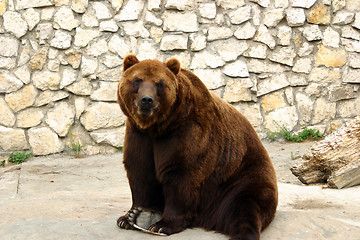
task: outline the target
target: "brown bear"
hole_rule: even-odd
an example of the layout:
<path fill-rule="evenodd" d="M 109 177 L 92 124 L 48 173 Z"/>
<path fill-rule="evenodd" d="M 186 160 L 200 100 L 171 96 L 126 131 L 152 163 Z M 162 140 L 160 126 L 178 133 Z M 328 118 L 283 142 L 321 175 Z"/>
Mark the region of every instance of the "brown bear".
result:
<path fill-rule="evenodd" d="M 118 102 L 122 110 L 127 117 L 123 159 L 132 194 L 132 207 L 127 214 L 118 219 L 118 226 L 127 229 L 133 229 L 134 217 L 142 210 L 159 212 L 163 215 L 160 220 L 148 227 L 149 231 L 168 235 L 177 233 L 187 228 L 198 227 L 219 232 L 228 235 L 233 239 L 255 240 L 260 238 L 260 233 L 273 219 L 276 211 L 278 199 L 276 173 L 267 152 L 257 134 L 247 119 L 232 106 L 210 92 L 198 77 L 193 73 L 180 67 L 179 61 L 173 57 L 165 63 L 155 60 L 139 61 L 135 55 L 127 55 L 123 63 L 123 74 L 118 87 Z"/>

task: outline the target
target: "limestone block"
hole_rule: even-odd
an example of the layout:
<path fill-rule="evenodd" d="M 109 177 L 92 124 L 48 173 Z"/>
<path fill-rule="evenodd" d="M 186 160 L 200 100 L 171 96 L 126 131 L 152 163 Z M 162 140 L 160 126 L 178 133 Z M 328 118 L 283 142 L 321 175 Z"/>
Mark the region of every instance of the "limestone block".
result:
<path fill-rule="evenodd" d="M 235 1 L 231 0 L 216 0 L 216 4 L 226 10 L 231 9 L 235 9 L 241 7 L 245 5 L 245 1 L 243 0 L 239 0 Z"/>
<path fill-rule="evenodd" d="M 103 54 L 108 52 L 108 45 L 105 39 L 98 39 L 100 40 L 96 40 L 89 44 L 86 48 L 86 53 L 91 56 L 96 57 L 98 57 Z"/>
<path fill-rule="evenodd" d="M 5 126 L 10 127 L 14 126 L 16 119 L 16 118 L 10 107 L 8 105 L 4 100 L 3 98 L 0 98 L 0 125 L 1 125 Z"/>
<path fill-rule="evenodd" d="M 300 122 L 301 120 L 301 125 L 303 125 L 310 122 L 313 109 L 313 102 L 310 97 L 309 97 L 305 94 L 301 92 L 298 92 L 295 96 L 299 112 Z"/>
<path fill-rule="evenodd" d="M 55 91 L 48 90 L 41 92 L 35 101 L 34 106 L 38 107 L 46 105 L 46 104 L 55 102 L 65 98 L 69 97 L 69 94 L 67 92 L 63 91 Z"/>
<path fill-rule="evenodd" d="M 65 67 L 65 70 L 64 68 L 63 73 L 61 81 L 59 87 L 61 89 L 65 88 L 64 87 L 69 85 L 76 81 L 78 76 L 78 71 L 74 69 L 71 67 Z"/>
<path fill-rule="evenodd" d="M 166 11 L 163 15 L 164 22 L 163 25 L 163 30 L 166 31 L 172 31 L 193 32 L 197 32 L 199 29 L 198 25 L 197 16 L 195 13 L 191 12 L 182 13 L 176 12 L 172 12 Z"/>
<path fill-rule="evenodd" d="M 116 102 L 117 100 L 117 88 L 118 82 L 108 82 L 100 81 L 99 84 L 99 88 L 93 91 L 94 92 L 90 95 L 90 99 L 97 101 L 105 101 Z"/>
<path fill-rule="evenodd" d="M 161 10 L 160 6 L 161 2 L 161 0 L 149 0 L 148 2 L 148 6 L 147 6 L 149 11 L 159 11 Z"/>
<path fill-rule="evenodd" d="M 311 97 L 312 96 L 320 97 L 321 94 L 323 89 L 324 88 L 322 84 L 318 83 L 311 83 L 306 87 L 305 92 L 306 94 Z"/>
<path fill-rule="evenodd" d="M 283 46 L 287 46 L 291 44 L 290 43 L 292 38 L 292 29 L 290 27 L 286 26 L 280 26 L 278 29 L 278 35 L 277 33 L 278 40 L 278 44 Z"/>
<path fill-rule="evenodd" d="M 95 15 L 95 11 L 91 11 L 91 8 L 87 8 L 89 9 L 82 15 L 82 23 L 83 23 L 85 27 L 89 27 L 89 28 L 93 27 L 97 27 L 99 26 L 99 22 Z"/>
<path fill-rule="evenodd" d="M 88 0 L 72 0 L 71 3 L 71 9 L 76 12 L 79 13 L 84 13 L 86 10 L 88 6 Z"/>
<path fill-rule="evenodd" d="M 56 29 L 54 38 L 51 40 L 50 45 L 51 46 L 60 49 L 66 49 L 70 47 L 71 45 L 72 36 L 67 32 L 62 30 L 57 30 Z"/>
<path fill-rule="evenodd" d="M 297 60 L 294 65 L 292 69 L 293 72 L 302 73 L 310 73 L 312 69 L 312 65 L 313 59 L 312 57 L 307 57 L 305 58 L 301 58 L 297 59 Z"/>
<path fill-rule="evenodd" d="M 323 35 L 318 25 L 312 24 L 311 24 L 304 27 L 303 32 L 304 37 L 308 40 L 306 41 L 312 41 L 319 40 L 323 38 Z"/>
<path fill-rule="evenodd" d="M 318 46 L 318 51 L 316 57 L 316 64 L 317 66 L 324 65 L 327 67 L 339 67 L 343 66 L 346 62 L 347 58 L 346 56 L 346 52 L 343 50 L 332 50 L 327 48 L 322 45 Z"/>
<path fill-rule="evenodd" d="M 360 77 L 359 79 L 360 69 L 345 68 L 343 75 L 343 77 L 342 81 L 345 83 L 360 83 Z"/>
<path fill-rule="evenodd" d="M 64 144 L 62 142 L 59 138 L 57 134 L 53 132 L 50 128 L 46 127 L 41 127 L 39 128 L 30 128 L 28 131 L 29 143 L 31 147 L 32 153 L 35 155 L 45 155 L 62 152 L 64 148 Z"/>
<path fill-rule="evenodd" d="M 207 39 L 208 41 L 212 41 L 222 39 L 226 39 L 230 38 L 233 34 L 233 32 L 230 28 L 222 27 L 212 26 L 214 27 L 210 27 L 208 31 L 208 35 Z"/>
<path fill-rule="evenodd" d="M 42 70 L 45 63 L 47 59 L 47 55 L 48 49 L 46 48 L 42 48 L 39 52 L 35 53 L 31 58 L 29 64 L 30 69 L 33 70 Z"/>
<path fill-rule="evenodd" d="M 33 73 L 32 77 L 32 81 L 36 88 L 43 90 L 49 90 L 47 89 L 54 90 L 58 90 L 59 88 L 59 84 L 61 80 L 60 74 L 57 72 L 51 72 L 47 70 L 43 70 L 45 71 L 37 71 Z"/>
<path fill-rule="evenodd" d="M 69 128 L 74 122 L 75 115 L 75 111 L 74 107 L 63 101 L 59 101 L 61 102 L 56 103 L 54 107 L 48 111 L 45 122 L 49 125 L 50 129 L 51 127 L 60 137 L 64 137 L 68 132 Z"/>
<path fill-rule="evenodd" d="M 234 105 L 234 107 L 242 113 L 250 122 L 254 127 L 259 127 L 263 122 L 263 118 L 261 114 L 260 107 L 259 105 L 255 103 L 244 102 L 240 102 Z"/>
<path fill-rule="evenodd" d="M 348 65 L 353 68 L 360 68 L 360 53 L 349 53 L 348 58 Z"/>
<path fill-rule="evenodd" d="M 251 6 L 248 5 L 248 6 L 241 7 L 233 11 L 228 12 L 228 15 L 232 24 L 240 24 L 247 21 L 252 18 L 251 13 Z"/>
<path fill-rule="evenodd" d="M 264 79 L 258 82 L 258 84 L 257 89 L 258 87 L 257 95 L 258 97 L 275 91 L 286 87 L 290 85 L 285 74 L 276 74 L 278 75 L 273 75 L 272 77 Z"/>
<path fill-rule="evenodd" d="M 336 13 L 333 19 L 332 24 L 341 25 L 345 25 L 351 23 L 354 19 L 355 15 L 354 13 L 343 10 Z"/>
<path fill-rule="evenodd" d="M 100 32 L 96 30 L 86 29 L 82 29 L 81 27 L 77 27 L 76 30 L 75 39 L 74 44 L 79 47 L 86 47 L 90 41 L 100 36 Z"/>
<path fill-rule="evenodd" d="M 123 146 L 125 135 L 125 126 L 122 126 L 122 127 L 111 129 L 106 129 L 96 130 L 90 133 L 91 137 L 93 138 L 96 143 L 103 143 L 111 145 L 115 147 Z"/>
<path fill-rule="evenodd" d="M 25 132 L 24 130 L 20 129 L 7 128 L 2 126 L 0 126 L 0 149 L 4 151 L 9 151 L 22 150 L 29 149 L 29 146 L 26 139 Z"/>
<path fill-rule="evenodd" d="M 44 116 L 43 111 L 42 109 L 34 108 L 29 108 L 19 112 L 17 115 L 17 126 L 21 128 L 27 128 L 34 127 L 40 124 Z"/>
<path fill-rule="evenodd" d="M 275 6 L 275 8 L 287 8 L 289 4 L 289 1 L 287 0 L 275 0 L 274 4 Z"/>
<path fill-rule="evenodd" d="M 298 50 L 297 54 L 301 57 L 304 57 L 309 55 L 313 52 L 314 48 L 315 47 L 307 42 L 304 42 L 300 47 Z"/>
<path fill-rule="evenodd" d="M 249 72 L 258 73 L 281 73 L 287 71 L 288 69 L 284 66 L 280 64 L 276 63 L 269 62 L 257 59 L 250 59 L 248 60 L 247 61 L 247 65 Z"/>
<path fill-rule="evenodd" d="M 293 7 L 308 8 L 312 7 L 316 1 L 317 0 L 292 0 L 294 1 L 289 1 L 291 2 L 291 6 Z"/>
<path fill-rule="evenodd" d="M 270 5 L 270 0 L 251 0 L 249 1 L 254 2 L 265 8 L 269 7 Z"/>
<path fill-rule="evenodd" d="M 355 20 L 353 24 L 351 25 L 354 27 L 358 29 L 360 29 L 360 13 L 356 13 L 355 18 Z"/>
<path fill-rule="evenodd" d="M 280 130 L 280 127 L 284 127 L 290 131 L 297 125 L 299 118 L 298 120 L 298 115 L 295 106 L 287 106 L 282 108 L 276 109 L 265 116 L 264 121 L 265 128 L 271 131 L 275 132 Z"/>
<path fill-rule="evenodd" d="M 121 21 L 138 20 L 139 16 L 142 11 L 144 7 L 144 3 L 143 0 L 131 0 L 124 6 L 123 6 L 119 13 L 115 16 L 115 20 L 117 21 Z"/>
<path fill-rule="evenodd" d="M 38 92 L 37 91 L 32 85 L 28 85 L 16 92 L 11 93 L 6 95 L 5 98 L 6 101 L 10 107 L 14 112 L 21 110 L 33 105 L 34 102 Z"/>
<path fill-rule="evenodd" d="M 323 36 L 323 40 L 322 42 L 324 46 L 327 46 L 337 48 L 339 47 L 340 40 L 340 36 L 338 32 L 334 30 L 330 27 L 328 27 L 324 32 Z"/>
<path fill-rule="evenodd" d="M 18 55 L 19 44 L 19 40 L 18 40 L 15 38 L 10 36 L 0 35 L 0 56 L 9 57 L 14 57 Z"/>
<path fill-rule="evenodd" d="M 355 97 L 355 94 L 353 86 L 346 84 L 348 85 L 333 85 L 329 86 L 328 91 L 329 89 L 329 101 L 334 102 L 341 101 L 339 100 L 351 99 Z"/>
<path fill-rule="evenodd" d="M 294 62 L 294 58 L 296 57 L 296 53 L 294 48 L 292 47 L 282 47 L 277 49 L 271 53 L 269 59 L 272 61 L 276 62 L 290 66 L 293 66 Z"/>
<path fill-rule="evenodd" d="M 206 36 L 205 36 L 202 34 L 196 33 L 192 33 L 191 35 L 190 33 L 189 39 L 190 43 L 190 47 L 192 51 L 199 51 L 204 49 L 205 47 L 206 49 Z"/>
<path fill-rule="evenodd" d="M 42 8 L 41 11 L 41 20 L 48 21 L 52 20 L 55 10 L 55 8 L 53 7 L 44 7 L 46 8 Z"/>
<path fill-rule="evenodd" d="M 225 86 L 223 98 L 224 100 L 230 103 L 242 101 L 252 101 L 252 96 L 250 92 L 250 88 L 253 87 L 253 82 L 248 78 L 230 78 L 227 82 L 226 86 Z"/>
<path fill-rule="evenodd" d="M 91 83 L 89 79 L 83 78 L 81 80 L 77 81 L 70 85 L 64 88 L 66 89 L 66 90 L 76 95 L 86 96 L 91 94 L 93 88 Z"/>
<path fill-rule="evenodd" d="M 359 12 L 360 10 L 360 2 L 356 0 L 347 0 L 346 9 L 350 11 L 355 11 Z"/>
<path fill-rule="evenodd" d="M 256 32 L 256 28 L 248 21 L 242 25 L 234 32 L 234 36 L 238 39 L 249 39 L 253 38 Z"/>
<path fill-rule="evenodd" d="M 346 38 L 357 40 L 360 40 L 360 32 L 355 29 L 354 27 L 348 26 L 345 26 L 341 27 L 341 37 Z M 359 14 L 359 18 L 360 20 L 360 16 Z M 359 28 L 360 30 L 360 26 L 359 24 Z"/>
<path fill-rule="evenodd" d="M 264 96 L 263 97 L 261 100 L 261 105 L 262 109 L 266 112 L 272 111 L 286 106 L 286 105 L 283 93 L 279 92 L 275 92 Z"/>
<path fill-rule="evenodd" d="M 116 67 L 118 68 L 108 69 L 107 69 L 103 71 L 98 74 L 97 75 L 98 79 L 102 81 L 110 81 L 119 82 L 120 79 L 122 75 L 122 68 L 120 67 Z"/>
<path fill-rule="evenodd" d="M 123 4 L 123 0 L 110 0 L 110 2 L 114 10 L 117 12 L 120 10 Z"/>
<path fill-rule="evenodd" d="M 18 90 L 24 85 L 22 81 L 10 74 L 10 72 L 4 71 L 0 71 L 0 93 L 10 93 Z"/>
<path fill-rule="evenodd" d="M 360 99 L 359 97 L 353 100 L 346 100 L 338 102 L 337 115 L 335 116 L 342 118 L 352 118 L 356 116 L 360 111 Z"/>
<path fill-rule="evenodd" d="M 346 0 L 332 0 L 332 8 L 333 12 L 336 12 L 342 9 L 346 6 Z"/>
<path fill-rule="evenodd" d="M 216 16 L 216 6 L 215 2 L 212 2 L 208 3 L 201 3 L 199 6 L 199 13 L 201 17 L 209 19 L 214 19 Z"/>
<path fill-rule="evenodd" d="M 287 20 L 289 26 L 293 27 L 297 26 L 301 26 L 304 25 L 306 17 L 305 18 L 305 13 L 303 9 L 299 8 L 288 8 L 285 12 L 286 16 L 286 20 Z"/>
<path fill-rule="evenodd" d="M 354 40 L 349 39 L 341 38 L 341 43 L 345 48 L 346 51 L 351 52 L 360 52 L 360 41 Z"/>
<path fill-rule="evenodd" d="M 15 57 L 7 58 L 9 57 L 4 57 L 0 56 L 0 69 L 5 69 L 10 70 L 16 67 L 16 59 Z"/>
<path fill-rule="evenodd" d="M 114 34 L 111 38 L 108 44 L 108 47 L 111 52 L 116 53 L 122 58 L 123 58 L 128 54 L 129 54 L 131 49 L 129 44 L 126 43 L 124 39 L 119 37 L 118 35 Z"/>
<path fill-rule="evenodd" d="M 195 69 L 194 72 L 206 86 L 207 88 L 211 89 L 215 89 L 221 87 L 225 85 L 225 79 L 222 74 L 220 69 Z"/>
<path fill-rule="evenodd" d="M 92 1 L 91 6 L 95 11 L 95 14 L 96 18 L 100 20 L 109 19 L 113 17 L 113 16 L 108 7 L 104 2 L 93 2 Z M 136 1 L 129 1 L 129 3 L 132 2 L 138 2 Z M 127 8 L 126 7 L 125 5 L 123 9 Z M 136 20 L 134 19 L 127 19 L 130 20 Z M 128 4 L 126 5 L 131 5 L 129 4 Z"/>
<path fill-rule="evenodd" d="M 160 44 L 160 50 L 164 51 L 175 50 L 183 50 L 187 49 L 188 37 L 187 35 L 165 35 L 167 36 L 163 36 L 163 37 Z"/>
<path fill-rule="evenodd" d="M 126 35 L 135 37 L 148 38 L 150 35 L 149 31 L 144 27 L 144 22 L 142 21 L 138 21 L 134 22 L 126 22 L 122 23 L 123 28 Z"/>
<path fill-rule="evenodd" d="M 228 64 L 224 67 L 223 72 L 226 75 L 232 77 L 249 77 L 249 74 L 246 63 L 242 60 L 241 59 L 234 62 Z"/>
<path fill-rule="evenodd" d="M 210 51 L 205 50 L 200 52 L 195 53 L 192 59 L 190 68 L 193 69 L 204 68 L 208 67 L 212 68 L 216 68 L 225 65 L 225 63 L 220 56 L 215 53 L 210 52 Z"/>
<path fill-rule="evenodd" d="M 227 62 L 236 60 L 239 56 L 243 54 L 248 48 L 246 41 L 239 41 L 232 38 L 229 39 L 220 41 L 216 41 L 212 43 L 211 44 L 210 49 L 212 49 L 213 48 L 215 52 L 219 54 L 223 60 Z"/>
<path fill-rule="evenodd" d="M 81 65 L 81 70 L 82 76 L 88 76 L 94 74 L 98 66 L 98 61 L 95 59 L 91 59 L 87 58 L 84 56 L 82 56 Z"/>
<path fill-rule="evenodd" d="M 161 26 L 163 24 L 163 20 L 160 19 L 155 16 L 152 12 L 149 11 L 146 13 L 145 22 L 148 23 L 152 24 L 156 26 Z"/>
<path fill-rule="evenodd" d="M 313 68 L 309 76 L 309 77 L 310 82 L 314 82 L 333 83 L 340 82 L 341 78 L 341 74 L 339 68 L 335 68 L 331 69 L 323 67 L 317 67 Z"/>
<path fill-rule="evenodd" d="M 76 97 L 74 101 L 74 103 L 76 114 L 76 120 L 79 120 L 80 118 L 80 117 L 85 110 L 89 104 L 90 100 L 86 97 Z"/>
<path fill-rule="evenodd" d="M 160 51 L 158 45 L 155 45 L 153 41 L 149 40 L 143 40 L 145 41 L 140 41 L 140 42 L 137 49 L 137 55 L 139 58 L 140 59 L 157 59 L 161 61 L 162 61 L 163 56 Z"/>
<path fill-rule="evenodd" d="M 244 54 L 244 56 L 254 58 L 262 59 L 266 59 L 267 55 L 267 46 L 265 44 L 259 43 L 257 44 L 252 45 L 254 46 L 249 47 L 248 52 L 247 50 Z"/>
<path fill-rule="evenodd" d="M 80 24 L 79 20 L 76 19 L 74 15 L 72 10 L 70 8 L 63 6 L 55 13 L 54 18 L 54 23 L 56 28 L 56 24 L 60 27 L 58 28 L 64 29 L 70 31 L 75 28 L 79 26 Z"/>
<path fill-rule="evenodd" d="M 101 62 L 107 67 L 110 68 L 114 68 L 120 66 L 122 63 L 122 61 L 117 55 L 113 54 L 106 54 L 102 60 Z"/>
<path fill-rule="evenodd" d="M 48 41 L 51 37 L 53 33 L 53 27 L 51 23 L 41 23 L 37 25 L 36 30 L 36 36 L 39 40 L 40 45 L 41 44 L 45 44 L 47 39 Z"/>
<path fill-rule="evenodd" d="M 280 8 L 276 9 L 274 9 L 266 11 L 264 17 L 264 25 L 270 28 L 277 26 L 278 23 L 284 18 L 285 14 L 285 13 L 284 9 Z"/>
<path fill-rule="evenodd" d="M 86 112 L 81 116 L 80 120 L 81 124 L 85 127 L 86 130 L 91 131 L 96 130 L 101 128 L 105 128 L 118 127 L 124 124 L 126 118 L 124 114 L 121 112 L 120 108 L 117 103 L 94 102 L 86 109 Z"/>
<path fill-rule="evenodd" d="M 276 42 L 272 35 L 269 32 L 266 26 L 262 25 L 260 25 L 256 34 L 254 38 L 254 42 L 255 41 L 261 42 L 267 45 L 270 49 L 274 49 L 276 45 Z"/>
<path fill-rule="evenodd" d="M 28 26 L 26 22 L 22 17 L 20 13 L 11 11 L 6 11 L 3 15 L 3 25 L 5 30 L 11 33 L 17 37 L 18 38 L 20 38 L 26 34 L 28 30 Z"/>
<path fill-rule="evenodd" d="M 68 63 L 75 69 L 79 68 L 81 62 L 81 58 L 82 56 L 81 52 L 73 49 L 71 49 L 67 51 L 66 50 L 65 54 L 67 58 Z"/>
<path fill-rule="evenodd" d="M 314 107 L 313 120 L 312 118 L 311 124 L 317 124 L 334 118 L 336 113 L 336 103 L 330 103 L 326 101 L 322 98 L 318 98 L 315 102 Z"/>
<path fill-rule="evenodd" d="M 183 11 L 190 4 L 189 0 L 167 0 L 165 6 L 166 9 L 171 9 Z"/>
<path fill-rule="evenodd" d="M 29 30 L 31 31 L 40 21 L 40 14 L 37 12 L 32 8 L 28 9 L 23 13 L 23 16 L 28 25 Z"/>
<path fill-rule="evenodd" d="M 308 12 L 307 21 L 310 23 L 317 24 L 321 24 L 326 25 L 330 24 L 331 16 L 331 12 L 329 7 L 322 4 L 317 4 L 319 5 L 316 5 L 311 8 L 309 14 Z"/>

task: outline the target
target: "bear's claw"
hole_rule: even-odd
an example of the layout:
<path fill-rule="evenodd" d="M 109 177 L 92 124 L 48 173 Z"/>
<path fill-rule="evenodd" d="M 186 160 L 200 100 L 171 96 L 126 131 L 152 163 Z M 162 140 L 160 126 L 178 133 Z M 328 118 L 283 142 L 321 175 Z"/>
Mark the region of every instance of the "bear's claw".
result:
<path fill-rule="evenodd" d="M 140 208 L 131 208 L 127 213 L 126 215 L 122 216 L 117 220 L 117 224 L 119 228 L 126 229 L 131 229 L 135 230 L 136 228 L 132 226 L 136 223 L 137 218 L 142 211 L 142 209 Z"/>

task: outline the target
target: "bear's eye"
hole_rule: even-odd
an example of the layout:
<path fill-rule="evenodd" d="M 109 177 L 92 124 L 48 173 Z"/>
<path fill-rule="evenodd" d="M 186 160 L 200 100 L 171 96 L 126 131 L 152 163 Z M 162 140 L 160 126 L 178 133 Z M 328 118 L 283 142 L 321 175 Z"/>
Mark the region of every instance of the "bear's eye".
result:
<path fill-rule="evenodd" d="M 164 91 L 165 87 L 165 86 L 162 80 L 159 81 L 161 82 L 156 83 L 156 88 L 157 86 L 158 93 L 162 93 Z"/>
<path fill-rule="evenodd" d="M 138 89 L 142 81 L 140 78 L 136 78 L 134 79 L 132 84 L 134 89 Z"/>

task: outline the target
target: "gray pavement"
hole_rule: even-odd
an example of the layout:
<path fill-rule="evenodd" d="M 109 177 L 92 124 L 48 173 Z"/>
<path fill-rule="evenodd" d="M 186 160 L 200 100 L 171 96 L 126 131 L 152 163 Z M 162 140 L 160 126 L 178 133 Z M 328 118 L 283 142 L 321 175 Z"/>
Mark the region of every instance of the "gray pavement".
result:
<path fill-rule="evenodd" d="M 116 219 L 128 210 L 131 204 L 131 196 L 123 166 L 121 153 L 107 155 L 100 155 L 82 158 L 76 158 L 66 155 L 58 155 L 43 157 L 36 157 L 20 165 L 0 168 L 0 239 L 7 240 L 78 239 L 141 239 L 150 240 L 154 239 L 225 240 L 229 237 L 199 229 L 189 229 L 181 233 L 166 237 L 156 236 L 140 232 L 120 229 L 116 226 Z M 292 160 L 291 156 L 301 155 L 312 143 L 293 144 L 265 143 L 267 148 L 273 160 L 277 172 L 279 184 L 279 205 L 276 217 L 272 224 L 262 233 L 261 240 L 288 239 L 337 239 L 356 240 L 360 239 L 360 186 L 342 190 L 327 189 L 322 186 L 303 186 L 291 173 L 288 168 L 297 160 Z"/>

